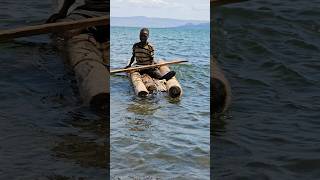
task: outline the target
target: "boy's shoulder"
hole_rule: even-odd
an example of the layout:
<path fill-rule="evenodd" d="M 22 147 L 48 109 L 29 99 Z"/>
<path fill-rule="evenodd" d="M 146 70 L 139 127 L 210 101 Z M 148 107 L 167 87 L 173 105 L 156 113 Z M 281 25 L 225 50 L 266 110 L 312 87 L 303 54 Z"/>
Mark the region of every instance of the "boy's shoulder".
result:
<path fill-rule="evenodd" d="M 136 42 L 135 44 L 134 42 L 133 48 L 137 47 L 138 46 L 140 42 Z"/>
<path fill-rule="evenodd" d="M 155 49 L 153 44 L 149 42 L 148 42 L 147 46 L 148 45 L 150 49 L 154 50 Z"/>

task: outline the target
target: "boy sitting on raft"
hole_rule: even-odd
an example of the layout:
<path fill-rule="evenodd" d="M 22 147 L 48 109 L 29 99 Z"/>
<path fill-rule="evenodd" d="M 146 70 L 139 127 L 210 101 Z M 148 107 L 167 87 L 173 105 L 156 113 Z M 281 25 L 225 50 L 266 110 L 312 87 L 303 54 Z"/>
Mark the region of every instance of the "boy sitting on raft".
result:
<path fill-rule="evenodd" d="M 132 50 L 133 48 L 133 51 L 131 59 L 129 64 L 124 68 L 127 68 L 131 67 L 132 63 L 136 60 L 136 64 L 134 65 L 150 65 L 155 64 L 154 59 L 154 47 L 147 41 L 149 36 L 149 30 L 146 28 L 142 28 L 140 31 L 140 42 L 134 44 Z M 175 76 L 176 73 L 173 71 L 171 71 L 164 75 L 161 74 L 158 68 L 152 68 L 150 69 L 146 69 L 139 72 L 142 76 L 142 74 L 147 74 L 151 77 L 156 79 L 160 79 L 160 80 L 164 79 L 168 80 Z"/>

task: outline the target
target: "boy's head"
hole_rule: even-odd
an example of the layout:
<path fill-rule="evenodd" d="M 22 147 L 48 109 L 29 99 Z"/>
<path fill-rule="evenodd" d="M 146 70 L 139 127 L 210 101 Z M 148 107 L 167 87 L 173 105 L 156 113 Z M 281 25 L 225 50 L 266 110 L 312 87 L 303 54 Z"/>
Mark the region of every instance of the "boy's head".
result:
<path fill-rule="evenodd" d="M 146 43 L 149 36 L 149 32 L 148 28 L 142 28 L 140 31 L 140 41 L 144 43 Z"/>

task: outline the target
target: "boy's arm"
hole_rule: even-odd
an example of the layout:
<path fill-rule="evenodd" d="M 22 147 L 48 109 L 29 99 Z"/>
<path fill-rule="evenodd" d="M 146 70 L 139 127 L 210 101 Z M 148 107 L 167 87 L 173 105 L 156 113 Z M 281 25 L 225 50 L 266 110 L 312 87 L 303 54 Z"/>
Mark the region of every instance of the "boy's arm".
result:
<path fill-rule="evenodd" d="M 149 44 L 151 50 L 150 55 L 150 59 L 154 62 L 152 63 L 156 63 L 154 61 L 154 53 L 155 49 L 153 45 Z"/>
<path fill-rule="evenodd" d="M 47 23 L 51 23 L 55 22 L 59 19 L 65 18 L 67 15 L 69 9 L 75 2 L 75 0 L 64 0 L 63 6 L 62 7 L 58 13 L 54 14 L 50 17 L 49 18 L 46 22 Z"/>
<path fill-rule="evenodd" d="M 135 49 L 135 45 L 133 45 L 132 51 L 132 55 L 131 59 L 129 63 L 125 68 L 125 69 L 131 67 L 131 66 L 135 59 L 135 51 L 134 53 Z"/>
<path fill-rule="evenodd" d="M 131 67 L 131 66 L 134 61 L 134 56 L 135 58 L 134 53 L 131 58 L 130 62 L 125 68 L 125 69 Z"/>

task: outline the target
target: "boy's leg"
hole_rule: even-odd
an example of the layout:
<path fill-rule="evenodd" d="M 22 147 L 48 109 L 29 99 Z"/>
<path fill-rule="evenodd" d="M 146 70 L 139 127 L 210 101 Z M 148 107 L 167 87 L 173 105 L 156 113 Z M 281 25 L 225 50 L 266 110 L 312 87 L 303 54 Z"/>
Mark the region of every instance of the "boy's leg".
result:
<path fill-rule="evenodd" d="M 149 69 L 145 70 L 145 73 L 149 75 L 151 77 L 157 79 L 162 79 L 162 75 L 159 70 L 160 69 L 156 68 L 154 69 Z"/>

